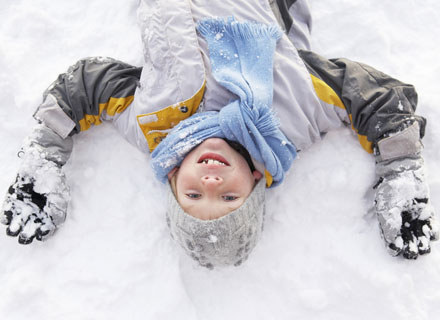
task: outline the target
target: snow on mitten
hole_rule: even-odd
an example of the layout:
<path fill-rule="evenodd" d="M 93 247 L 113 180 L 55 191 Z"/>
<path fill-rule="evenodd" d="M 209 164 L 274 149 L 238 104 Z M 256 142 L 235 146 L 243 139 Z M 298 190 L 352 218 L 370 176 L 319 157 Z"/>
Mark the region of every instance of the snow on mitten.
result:
<path fill-rule="evenodd" d="M 375 209 L 385 243 L 391 255 L 395 256 L 400 254 L 409 259 L 416 259 L 419 254 L 425 254 L 430 252 L 430 242 L 439 238 L 439 227 L 434 215 L 434 209 L 430 202 L 429 188 L 425 176 L 423 158 L 418 154 L 410 157 L 378 162 L 376 166 L 376 171 L 378 182 L 375 187 Z"/>
<path fill-rule="evenodd" d="M 33 239 L 44 240 L 54 233 L 57 227 L 65 221 L 69 198 L 69 191 L 62 168 L 70 155 L 72 148 L 72 138 L 63 139 L 50 129 L 43 125 L 38 125 L 27 140 L 22 150 L 24 156 L 15 181 L 9 188 L 0 215 L 0 221 L 7 226 L 6 233 L 10 236 L 18 236 L 19 243 L 26 244 L 31 243 Z"/>

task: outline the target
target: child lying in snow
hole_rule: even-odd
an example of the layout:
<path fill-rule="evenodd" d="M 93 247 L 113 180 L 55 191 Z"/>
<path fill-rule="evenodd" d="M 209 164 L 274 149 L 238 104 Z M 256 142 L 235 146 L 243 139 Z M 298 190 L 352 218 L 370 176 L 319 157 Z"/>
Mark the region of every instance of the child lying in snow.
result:
<path fill-rule="evenodd" d="M 24 244 L 48 238 L 65 219 L 68 203 L 68 189 L 62 169 L 72 150 L 71 136 L 105 120 L 111 120 L 127 139 L 142 150 L 152 152 L 152 166 L 158 179 L 168 183 L 167 221 L 172 235 L 185 251 L 202 265 L 211 268 L 218 265 L 238 265 L 246 259 L 259 238 L 263 224 L 265 187 L 274 187 L 280 184 L 298 152 L 305 149 L 331 129 L 350 123 L 357 134 L 362 147 L 376 157 L 375 208 L 384 240 L 390 253 L 412 259 L 430 251 L 430 240 L 438 240 L 439 234 L 424 174 L 421 139 L 424 135 L 426 120 L 414 114 L 417 98 L 414 88 L 363 64 L 344 59 L 326 59 L 310 51 L 308 37 L 310 17 L 306 1 L 247 1 L 225 0 L 207 5 L 203 1 L 170 1 L 157 3 L 149 0 L 143 0 L 138 11 L 145 51 L 145 65 L 139 68 L 108 58 L 90 58 L 79 61 L 57 79 L 47 90 L 35 116 L 39 122 L 23 147 L 23 163 L 4 203 L 2 221 L 7 227 L 7 235 L 18 236 L 19 242 Z M 232 7 L 235 18 L 206 18 L 214 15 L 229 16 Z"/>

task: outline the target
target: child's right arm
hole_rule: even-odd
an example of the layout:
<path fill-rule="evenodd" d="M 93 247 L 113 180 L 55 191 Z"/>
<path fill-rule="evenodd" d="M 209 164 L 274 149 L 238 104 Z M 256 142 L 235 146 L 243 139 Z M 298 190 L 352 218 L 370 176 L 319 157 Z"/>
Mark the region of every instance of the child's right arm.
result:
<path fill-rule="evenodd" d="M 133 66 L 114 59 L 95 57 L 80 60 L 68 69 L 66 73 L 60 74 L 56 81 L 45 91 L 43 103 L 39 106 L 34 116 L 38 120 L 44 123 L 63 138 L 88 129 L 93 125 L 98 125 L 104 120 L 109 120 L 118 115 L 128 108 L 133 100 L 135 91 L 138 84 L 142 68 Z"/>
<path fill-rule="evenodd" d="M 125 110 L 131 103 L 141 73 L 141 69 L 110 58 L 87 58 L 79 61 L 68 69 L 66 73 L 60 74 L 56 81 L 45 91 L 43 103 L 39 106 L 34 117 L 40 122 L 28 137 L 20 153 L 23 160 L 19 168 L 15 181 L 8 190 L 0 216 L 0 221 L 7 226 L 6 231 L 9 236 L 18 236 L 19 243 L 26 244 L 31 243 L 33 239 L 44 240 L 54 233 L 57 227 L 65 221 L 69 198 L 69 191 L 62 168 L 69 158 L 72 150 L 73 144 L 71 136 L 103 121 L 111 119 Z"/>

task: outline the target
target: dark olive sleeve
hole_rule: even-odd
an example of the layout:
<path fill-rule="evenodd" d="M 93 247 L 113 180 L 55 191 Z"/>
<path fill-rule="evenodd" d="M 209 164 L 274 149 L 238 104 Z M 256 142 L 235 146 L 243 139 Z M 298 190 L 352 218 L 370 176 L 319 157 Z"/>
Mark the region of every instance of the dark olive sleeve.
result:
<path fill-rule="evenodd" d="M 322 80 L 334 90 L 342 101 L 345 107 L 354 128 L 359 135 L 366 136 L 369 142 L 374 146 L 382 139 L 395 132 L 399 132 L 411 126 L 417 121 L 420 132 L 420 138 L 424 136 L 426 119 L 415 114 L 417 103 L 417 94 L 414 86 L 402 82 L 367 65 L 344 58 L 332 59 L 327 59 L 315 53 L 303 50 L 298 51 L 310 73 Z"/>
<path fill-rule="evenodd" d="M 56 80 L 44 93 L 43 102 L 38 108 L 34 116 L 38 120 L 43 122 L 62 136 L 71 135 L 88 129 L 92 125 L 100 124 L 103 120 L 108 119 L 124 111 L 133 101 L 134 93 L 138 84 L 142 68 L 133 66 L 111 58 L 94 57 L 80 60 L 69 68 L 65 73 L 60 74 Z"/>

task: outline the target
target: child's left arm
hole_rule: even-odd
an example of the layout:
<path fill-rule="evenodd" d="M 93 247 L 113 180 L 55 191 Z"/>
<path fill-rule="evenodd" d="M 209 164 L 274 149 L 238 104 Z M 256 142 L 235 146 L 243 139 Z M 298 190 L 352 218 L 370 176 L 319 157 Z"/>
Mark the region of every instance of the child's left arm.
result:
<path fill-rule="evenodd" d="M 413 86 L 395 79 L 369 66 L 346 59 L 326 59 L 312 52 L 299 50 L 300 55 L 312 75 L 325 82 L 337 95 L 342 102 L 349 116 L 353 128 L 356 132 L 364 149 L 375 154 L 377 182 L 375 188 L 375 208 L 384 240 L 389 252 L 393 255 L 403 254 L 404 258 L 415 259 L 420 254 L 430 253 L 430 241 L 439 239 L 439 228 L 434 216 L 434 211 L 429 198 L 429 190 L 424 171 L 424 162 L 421 154 L 423 147 L 421 140 L 425 131 L 426 119 L 415 114 L 417 103 L 417 94 Z"/>

